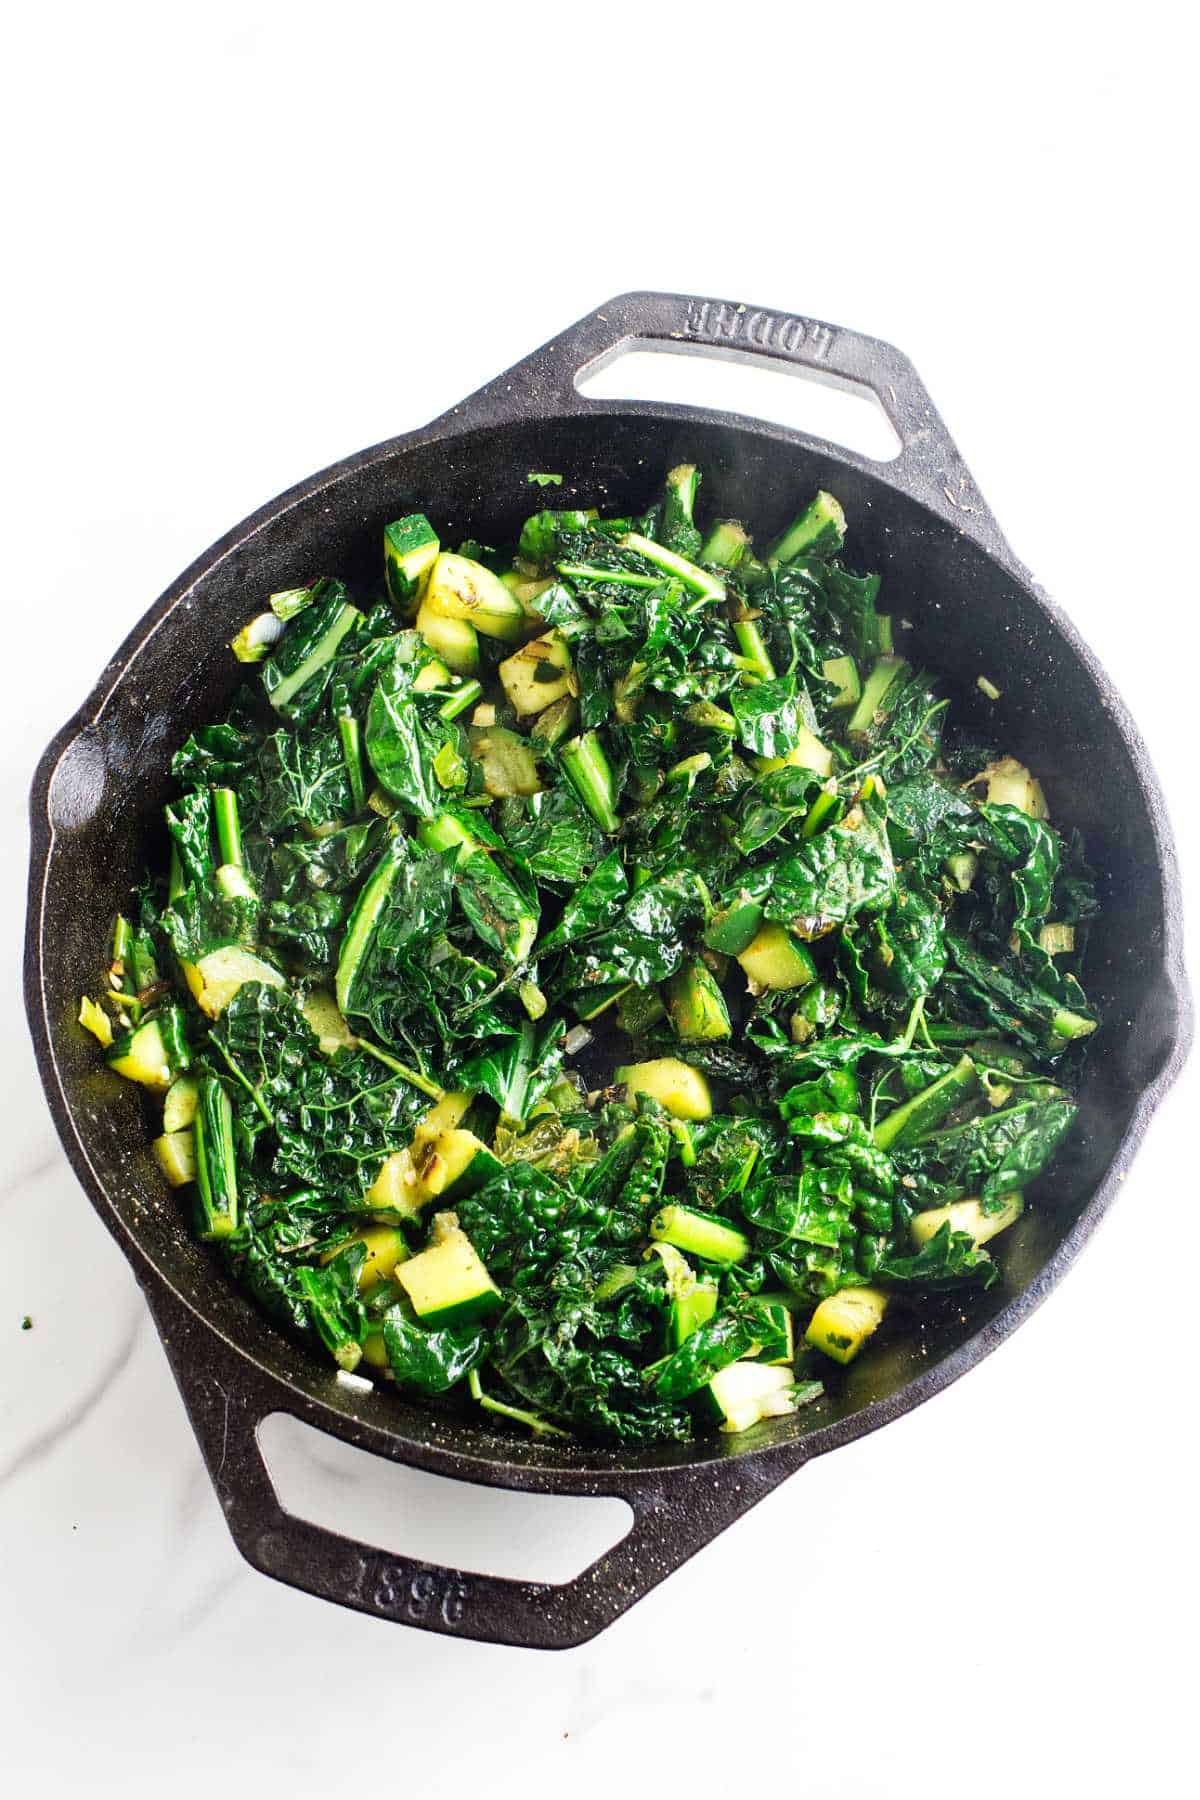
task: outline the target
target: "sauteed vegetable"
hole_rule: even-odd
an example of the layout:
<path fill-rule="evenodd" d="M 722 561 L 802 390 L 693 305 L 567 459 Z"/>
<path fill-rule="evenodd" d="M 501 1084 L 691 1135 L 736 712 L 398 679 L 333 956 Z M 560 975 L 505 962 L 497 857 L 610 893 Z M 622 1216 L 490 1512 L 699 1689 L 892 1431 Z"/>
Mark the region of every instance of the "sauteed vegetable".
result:
<path fill-rule="evenodd" d="M 420 513 L 386 526 L 379 590 L 354 592 L 332 575 L 272 596 L 231 647 L 255 672 L 224 719 L 197 729 L 174 755 L 169 869 L 150 876 L 116 925 L 105 978 L 80 1011 L 116 1071 L 147 1089 L 162 1113 L 153 1152 L 168 1183 L 190 1192 L 197 1230 L 272 1317 L 323 1345 L 339 1368 L 547 1432 L 633 1447 L 748 1427 L 813 1401 L 879 1329 L 907 1329 L 944 1294 L 997 1281 L 991 1242 L 1012 1223 L 1073 1122 L 1072 1079 L 1096 1019 L 1077 977 L 1095 897 L 1079 841 L 1051 825 L 1039 780 L 1009 754 L 952 736 L 946 708 L 903 623 L 880 609 L 881 581 L 842 560 L 845 520 L 836 497 L 819 492 L 777 540 L 755 543 L 743 522 L 699 519 L 699 470 L 681 465 L 644 516 L 603 519 L 593 509 L 536 511 L 506 551 L 471 541 L 449 548 Z"/>

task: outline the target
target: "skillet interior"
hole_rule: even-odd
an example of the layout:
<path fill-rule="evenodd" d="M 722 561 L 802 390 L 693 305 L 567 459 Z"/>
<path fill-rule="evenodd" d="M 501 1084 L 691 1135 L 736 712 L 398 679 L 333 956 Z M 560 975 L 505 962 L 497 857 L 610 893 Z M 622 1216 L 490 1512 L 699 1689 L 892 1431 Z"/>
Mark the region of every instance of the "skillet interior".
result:
<path fill-rule="evenodd" d="M 679 409 L 593 407 L 587 414 L 422 434 L 366 454 L 291 502 L 279 503 L 219 557 L 203 559 L 164 616 L 124 647 L 100 719 L 69 747 L 50 782 L 50 815 L 55 828 L 42 917 L 45 1008 L 72 1126 L 114 1228 L 178 1296 L 275 1378 L 402 1447 L 463 1453 L 487 1480 L 518 1464 L 529 1471 L 614 1467 L 608 1455 L 534 1444 L 382 1394 L 354 1396 L 334 1386 L 328 1363 L 270 1325 L 191 1236 L 177 1197 L 165 1190 L 149 1157 L 138 1092 L 97 1065 L 93 1042 L 73 1023 L 80 993 L 94 985 L 98 945 L 156 847 L 171 753 L 190 729 L 222 708 L 240 677 L 224 646 L 268 593 L 327 571 L 376 581 L 382 524 L 409 509 L 427 510 L 448 542 L 467 532 L 504 542 L 540 501 L 527 470 L 563 471 L 554 505 L 643 506 L 665 468 L 686 457 L 704 466 L 706 510 L 749 517 L 759 532 L 779 529 L 817 484 L 835 490 L 850 519 L 848 556 L 853 566 L 883 570 L 888 609 L 914 627 L 899 642 L 943 675 L 956 721 L 988 730 L 1041 773 L 1055 820 L 1081 829 L 1100 878 L 1104 912 L 1090 943 L 1086 985 L 1106 1017 L 1085 1077 L 1080 1124 L 1029 1215 L 998 1244 L 1006 1280 L 969 1307 L 948 1307 L 915 1336 L 893 1337 L 864 1356 L 825 1403 L 755 1434 L 754 1445 L 781 1443 L 847 1420 L 873 1400 L 893 1400 L 911 1380 L 952 1356 L 1037 1279 L 1069 1233 L 1112 1162 L 1141 1094 L 1171 1056 L 1179 1008 L 1164 967 L 1163 851 L 1133 754 L 1094 675 L 1018 579 L 955 527 L 865 470 L 766 427 L 729 424 Z M 710 1461 L 734 1453 L 729 1438 L 622 1462 L 632 1468 Z M 974 683 L 983 672 L 1003 690 L 998 706 L 984 701 Z"/>

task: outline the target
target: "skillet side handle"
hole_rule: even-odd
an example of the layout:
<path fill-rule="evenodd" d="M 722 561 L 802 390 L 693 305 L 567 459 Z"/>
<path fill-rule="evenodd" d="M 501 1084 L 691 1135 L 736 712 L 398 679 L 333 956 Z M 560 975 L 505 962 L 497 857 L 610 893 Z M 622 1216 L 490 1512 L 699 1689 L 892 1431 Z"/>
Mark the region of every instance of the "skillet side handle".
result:
<path fill-rule="evenodd" d="M 231 1533 L 239 1552 L 257 1570 L 297 1589 L 378 1618 L 446 1635 L 522 1648 L 567 1649 L 589 1641 L 765 1495 L 806 1458 L 803 1451 L 784 1445 L 766 1469 L 734 1457 L 715 1479 L 698 1479 L 694 1470 L 599 1473 L 588 1492 L 625 1499 L 634 1514 L 628 1534 L 570 1582 L 561 1584 L 514 1580 L 469 1572 L 386 1551 L 303 1520 L 281 1506 L 257 1440 L 258 1426 L 279 1407 L 277 1391 L 233 1351 L 217 1352 L 212 1337 L 156 1278 L 144 1288 Z M 354 1441 L 352 1418 L 344 1435 Z M 553 1477 L 538 1490 L 554 1489 Z"/>
<path fill-rule="evenodd" d="M 449 417 L 476 424 L 499 423 L 517 418 L 586 413 L 597 405 L 579 393 L 577 380 L 628 350 L 650 349 L 715 356 L 725 360 L 762 362 L 808 378 L 870 391 L 896 431 L 902 449 L 897 457 L 884 463 L 785 426 L 772 427 L 783 436 L 826 448 L 939 513 L 1016 568 L 1016 562 L 911 361 L 891 344 L 824 321 L 735 301 L 651 291 L 620 294 L 585 316 L 464 402 Z M 628 402 L 621 410 L 638 411 L 640 402 Z"/>

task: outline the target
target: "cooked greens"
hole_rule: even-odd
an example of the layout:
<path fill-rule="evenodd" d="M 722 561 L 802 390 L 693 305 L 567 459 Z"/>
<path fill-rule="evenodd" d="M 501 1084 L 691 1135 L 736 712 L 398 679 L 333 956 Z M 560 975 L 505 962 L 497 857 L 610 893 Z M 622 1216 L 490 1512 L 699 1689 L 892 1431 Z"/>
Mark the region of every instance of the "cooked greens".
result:
<path fill-rule="evenodd" d="M 335 1364 L 528 1430 L 634 1447 L 749 1427 L 815 1400 L 885 1321 L 916 1318 L 943 1294 L 999 1279 L 989 1242 L 1014 1220 L 1072 1124 L 1078 1058 L 1097 1021 L 1077 975 L 1096 898 L 1080 844 L 1051 825 L 1040 783 L 1014 758 L 952 742 L 946 702 L 880 607 L 881 579 L 846 566 L 842 507 L 822 491 L 760 552 L 742 521 L 699 521 L 700 470 L 681 464 L 640 518 L 544 508 L 527 519 L 511 552 L 470 541 L 448 551 L 424 514 L 387 524 L 377 591 L 353 593 L 333 575 L 272 596 L 232 645 L 253 676 L 222 720 L 197 728 L 173 758 L 178 794 L 165 809 L 171 860 L 117 920 L 102 982 L 80 1011 L 113 1067 L 163 1104 L 154 1154 L 168 1183 L 192 1193 L 195 1227 L 271 1317 L 323 1347 Z"/>

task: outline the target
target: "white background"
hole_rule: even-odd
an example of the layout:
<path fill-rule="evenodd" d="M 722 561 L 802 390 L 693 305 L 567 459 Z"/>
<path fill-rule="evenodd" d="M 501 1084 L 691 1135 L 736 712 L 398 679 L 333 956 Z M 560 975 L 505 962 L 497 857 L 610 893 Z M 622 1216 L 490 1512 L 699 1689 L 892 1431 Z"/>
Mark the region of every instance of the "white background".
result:
<path fill-rule="evenodd" d="M 827 1797 L 1177 1793 L 1193 1778 L 1195 1063 L 1161 1113 L 1110 1221 L 1052 1301 L 971 1377 L 887 1431 L 808 1468 L 591 1646 L 555 1658 L 439 1640 L 325 1607 L 251 1573 L 234 1553 L 131 1274 L 67 1171 L 41 1102 L 16 997 L 26 788 L 35 756 L 145 606 L 202 547 L 268 496 L 334 458 L 428 419 L 612 292 L 655 285 L 813 314 L 898 342 L 917 364 L 1011 541 L 1114 671 L 1165 777 L 1192 889 L 1197 879 L 1194 279 L 1194 56 L 1174 6 L 798 7 L 230 5 L 27 8 L 6 53 L 5 469 L 4 942 L 9 945 L 0 1262 L 0 1771 L 37 1794 L 283 1791 L 331 1798 L 366 1790 L 594 1795 L 751 1782 Z M 388 1471 L 372 1490 L 400 1546 L 434 1530 L 477 1565 L 498 1536 L 537 1566 L 537 1529 Z M 565 1556 L 593 1527 L 565 1502 L 548 1533 Z"/>

